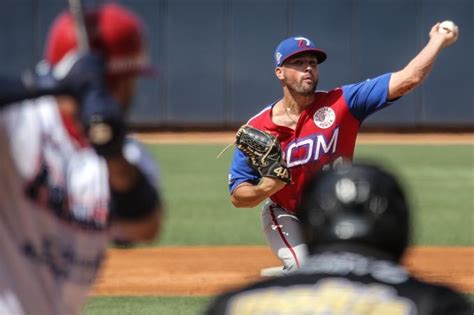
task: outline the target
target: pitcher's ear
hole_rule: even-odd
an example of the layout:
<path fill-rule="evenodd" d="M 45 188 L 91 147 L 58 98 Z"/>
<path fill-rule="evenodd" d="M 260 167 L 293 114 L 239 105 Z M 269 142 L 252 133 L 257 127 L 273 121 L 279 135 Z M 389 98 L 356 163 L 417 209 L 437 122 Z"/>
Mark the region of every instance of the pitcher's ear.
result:
<path fill-rule="evenodd" d="M 280 67 L 276 67 L 275 70 L 275 74 L 277 77 L 277 78 L 281 80 L 284 79 L 283 73 L 283 69 Z"/>

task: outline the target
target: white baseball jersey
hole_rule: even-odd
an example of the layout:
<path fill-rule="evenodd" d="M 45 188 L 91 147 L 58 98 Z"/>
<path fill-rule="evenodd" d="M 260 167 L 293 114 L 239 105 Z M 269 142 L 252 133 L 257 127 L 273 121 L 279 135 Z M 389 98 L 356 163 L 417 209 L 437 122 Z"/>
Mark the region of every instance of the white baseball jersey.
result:
<path fill-rule="evenodd" d="M 0 112 L 0 314 L 76 314 L 80 312 L 88 292 L 105 257 L 108 240 L 107 236 L 109 192 L 107 167 L 105 161 L 100 157 L 68 127 L 67 118 L 61 116 L 54 98 L 45 97 L 14 105 Z M 129 140 L 126 145 L 125 156 L 142 169 L 153 184 L 156 180 L 153 160 L 136 142 Z"/>

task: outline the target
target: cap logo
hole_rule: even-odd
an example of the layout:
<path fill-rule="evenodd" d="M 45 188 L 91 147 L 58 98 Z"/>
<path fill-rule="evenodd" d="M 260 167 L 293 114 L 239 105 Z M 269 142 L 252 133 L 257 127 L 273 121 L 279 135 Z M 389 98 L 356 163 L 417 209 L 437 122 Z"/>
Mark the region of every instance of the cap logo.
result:
<path fill-rule="evenodd" d="M 305 47 L 311 46 L 310 45 L 310 43 L 309 39 L 308 39 L 304 37 L 295 37 L 294 39 L 298 41 L 298 45 L 300 48 Z"/>
<path fill-rule="evenodd" d="M 276 60 L 279 65 L 281 60 L 282 54 L 279 52 L 277 52 L 276 55 Z"/>

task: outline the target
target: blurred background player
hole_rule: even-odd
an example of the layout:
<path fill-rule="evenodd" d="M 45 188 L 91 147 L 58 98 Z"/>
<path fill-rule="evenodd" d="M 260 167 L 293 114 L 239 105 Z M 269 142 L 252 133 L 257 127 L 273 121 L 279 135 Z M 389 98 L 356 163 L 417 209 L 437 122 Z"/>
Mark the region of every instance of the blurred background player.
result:
<path fill-rule="evenodd" d="M 49 91 L 62 95 L 41 97 L 7 106 L 8 98 L 3 98 L 0 114 L 0 141 L 2 149 L 0 162 L 0 314 L 78 314 L 85 302 L 87 294 L 105 257 L 108 241 L 112 239 L 121 242 L 152 241 L 160 229 L 161 205 L 156 184 L 157 176 L 153 160 L 138 142 L 125 138 L 125 127 L 123 120 L 135 91 L 135 83 L 139 74 L 149 71 L 142 24 L 139 18 L 127 9 L 115 4 L 107 4 L 86 13 L 86 22 L 89 29 L 92 54 L 84 56 L 77 55 L 74 25 L 71 15 L 67 12 L 60 15 L 52 25 L 46 45 L 45 58 L 50 70 L 41 75 L 31 75 L 27 81 L 15 80 L 17 94 L 8 96 L 17 101 L 24 87 L 25 99 Z"/>
<path fill-rule="evenodd" d="M 300 198 L 302 187 L 313 174 L 335 163 L 346 160 L 352 160 L 356 139 L 361 123 L 373 113 L 384 108 L 422 83 L 430 72 L 435 61 L 442 49 L 456 42 L 458 35 L 457 27 L 451 32 L 439 32 L 439 22 L 431 28 L 427 45 L 400 71 L 386 74 L 359 83 L 343 86 L 327 92 L 315 91 L 319 80 L 318 65 L 326 59 L 326 53 L 305 37 L 291 37 L 281 42 L 275 50 L 275 75 L 280 80 L 283 91 L 283 98 L 266 107 L 246 123 L 274 135 L 280 142 L 283 153 L 282 167 L 290 169 L 292 183 L 286 184 L 283 178 L 262 176 L 247 163 L 247 157 L 241 150 L 235 150 L 229 176 L 229 184 L 231 195 L 231 201 L 235 207 L 255 207 L 267 198 L 262 210 L 262 224 L 265 236 L 274 254 L 283 262 L 283 267 L 270 268 L 262 270 L 262 276 L 271 276 L 280 275 L 299 268 L 307 254 L 307 249 L 300 235 L 300 224 L 296 216 L 296 206 Z"/>
<path fill-rule="evenodd" d="M 305 242 L 308 246 L 310 255 L 301 268 L 290 275 L 269 280 L 218 297 L 206 314 L 338 314 L 357 315 L 361 314 L 434 315 L 467 315 L 473 313 L 473 309 L 462 295 L 444 286 L 426 283 L 413 277 L 400 263 L 409 242 L 410 212 L 403 190 L 393 175 L 378 167 L 367 164 L 357 164 L 353 166 L 346 165 L 319 173 L 304 189 L 298 213 Z"/>

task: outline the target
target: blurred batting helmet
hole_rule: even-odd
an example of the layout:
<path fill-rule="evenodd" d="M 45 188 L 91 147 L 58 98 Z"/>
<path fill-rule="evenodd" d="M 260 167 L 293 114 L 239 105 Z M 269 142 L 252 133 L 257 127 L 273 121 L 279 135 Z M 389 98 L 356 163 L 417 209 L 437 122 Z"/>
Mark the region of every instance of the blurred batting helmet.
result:
<path fill-rule="evenodd" d="M 85 21 L 88 32 L 91 50 L 100 54 L 105 58 L 107 67 L 107 72 L 108 76 L 133 74 L 142 73 L 148 73 L 153 71 L 149 63 L 144 37 L 143 26 L 141 20 L 129 10 L 117 4 L 112 3 L 108 3 L 92 10 L 85 10 Z M 54 66 L 68 53 L 77 48 L 75 25 L 73 18 L 68 10 L 57 17 L 50 29 L 45 49 L 45 58 L 49 64 Z"/>
<path fill-rule="evenodd" d="M 348 242 L 372 247 L 391 255 L 396 260 L 400 259 L 409 242 L 409 211 L 404 192 L 394 176 L 376 166 L 360 164 L 351 166 L 347 165 L 321 173 L 311 180 L 305 187 L 299 209 L 299 215 L 308 247 L 312 253 L 317 246 L 337 243 Z"/>

